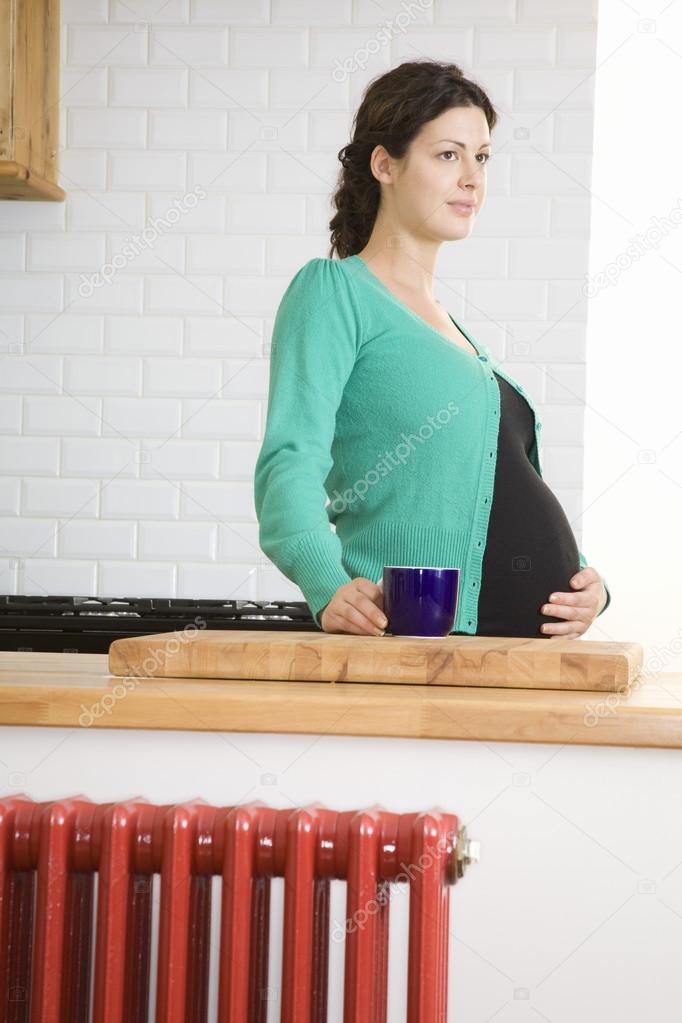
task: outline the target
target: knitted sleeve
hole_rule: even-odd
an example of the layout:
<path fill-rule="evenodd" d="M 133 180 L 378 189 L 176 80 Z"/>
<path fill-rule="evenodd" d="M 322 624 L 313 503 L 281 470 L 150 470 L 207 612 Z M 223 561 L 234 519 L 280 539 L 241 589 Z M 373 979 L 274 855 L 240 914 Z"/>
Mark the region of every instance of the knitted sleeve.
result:
<path fill-rule="evenodd" d="M 611 601 L 611 594 L 606 580 L 602 575 L 602 581 L 608 597 L 604 606 L 597 617 L 607 609 Z M 585 568 L 588 564 L 586 557 L 581 551 L 579 551 L 580 569 Z"/>
<path fill-rule="evenodd" d="M 320 627 L 318 614 L 338 589 L 352 579 L 342 565 L 342 544 L 331 528 L 325 505 L 327 496 L 324 485 L 333 463 L 331 447 L 335 431 L 336 417 L 346 383 L 354 367 L 361 339 L 359 313 L 350 282 L 338 261 L 313 258 L 294 275 L 279 304 L 273 326 L 267 414 L 263 441 L 254 471 L 254 494 L 261 549 L 282 572 L 300 588 L 316 623 Z"/>

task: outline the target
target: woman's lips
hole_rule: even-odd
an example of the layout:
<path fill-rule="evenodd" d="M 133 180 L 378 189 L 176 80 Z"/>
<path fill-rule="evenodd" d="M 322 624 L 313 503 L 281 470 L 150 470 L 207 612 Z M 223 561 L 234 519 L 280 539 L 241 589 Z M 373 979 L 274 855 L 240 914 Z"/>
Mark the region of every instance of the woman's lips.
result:
<path fill-rule="evenodd" d="M 453 211 L 462 215 L 468 216 L 472 215 L 474 207 L 471 205 L 463 203 L 454 202 L 447 204 Z"/>

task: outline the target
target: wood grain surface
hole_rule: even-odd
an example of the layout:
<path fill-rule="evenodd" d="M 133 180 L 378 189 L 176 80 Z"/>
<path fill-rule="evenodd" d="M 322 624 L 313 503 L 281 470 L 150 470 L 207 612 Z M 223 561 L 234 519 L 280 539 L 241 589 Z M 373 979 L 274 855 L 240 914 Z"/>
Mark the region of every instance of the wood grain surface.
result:
<path fill-rule="evenodd" d="M 392 683 L 618 692 L 629 685 L 642 669 L 643 651 L 641 644 L 577 640 L 462 636 L 450 636 L 434 638 L 379 637 L 307 632 L 212 630 L 205 632 L 184 630 L 115 640 L 109 650 L 109 670 L 113 675 L 158 678 L 189 678 Z"/>
<path fill-rule="evenodd" d="M 58 183 L 59 124 L 60 102 L 60 0 L 37 0 L 29 3 L 24 0 L 0 0 L 0 199 L 44 201 L 64 201 L 66 193 Z"/>
<path fill-rule="evenodd" d="M 341 736 L 559 744 L 564 745 L 682 748 L 682 673 L 652 672 L 648 660 L 635 683 L 624 694 L 494 687 L 313 682 L 131 677 L 123 679 L 109 673 L 107 654 L 0 651 L 0 727 L 35 726 L 79 731 L 87 728 L 294 734 Z"/>

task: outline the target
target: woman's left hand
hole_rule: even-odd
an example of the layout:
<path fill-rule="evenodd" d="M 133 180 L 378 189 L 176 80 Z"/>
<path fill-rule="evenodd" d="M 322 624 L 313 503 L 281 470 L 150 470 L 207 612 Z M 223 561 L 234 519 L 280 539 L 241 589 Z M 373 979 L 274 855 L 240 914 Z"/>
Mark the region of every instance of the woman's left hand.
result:
<path fill-rule="evenodd" d="M 541 613 L 553 617 L 564 618 L 567 622 L 547 623 L 542 625 L 540 631 L 544 634 L 559 638 L 577 638 L 586 631 L 603 608 L 607 600 L 607 594 L 601 576 L 592 566 L 585 566 L 568 581 L 574 591 L 566 593 L 558 591 L 550 595 L 549 602 L 540 608 Z"/>

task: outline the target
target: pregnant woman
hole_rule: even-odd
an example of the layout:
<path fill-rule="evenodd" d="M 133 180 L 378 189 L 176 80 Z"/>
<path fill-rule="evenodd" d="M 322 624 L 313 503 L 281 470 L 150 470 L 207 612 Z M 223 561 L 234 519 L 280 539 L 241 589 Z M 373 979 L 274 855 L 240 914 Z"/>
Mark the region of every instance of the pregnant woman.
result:
<path fill-rule="evenodd" d="M 253 481 L 261 549 L 302 591 L 315 620 L 324 631 L 378 635 L 386 628 L 381 581 L 384 564 L 460 568 L 460 587 L 453 633 L 563 638 L 581 636 L 611 600 L 606 582 L 579 551 L 563 508 L 542 477 L 538 451 L 540 423 L 533 401 L 433 296 L 433 275 L 441 244 L 467 239 L 483 204 L 496 112 L 484 91 L 452 64 L 428 60 L 401 64 L 370 83 L 355 116 L 352 141 L 338 153 L 342 168 L 335 194 L 329 258 L 312 258 L 295 274 L 281 300 L 273 327 L 267 421 Z"/>

